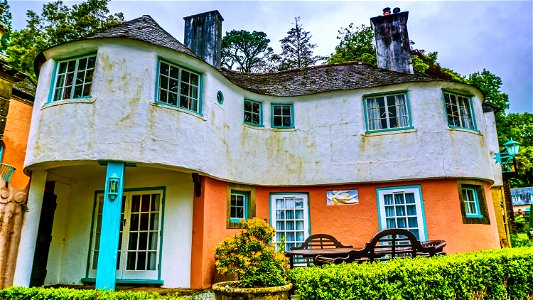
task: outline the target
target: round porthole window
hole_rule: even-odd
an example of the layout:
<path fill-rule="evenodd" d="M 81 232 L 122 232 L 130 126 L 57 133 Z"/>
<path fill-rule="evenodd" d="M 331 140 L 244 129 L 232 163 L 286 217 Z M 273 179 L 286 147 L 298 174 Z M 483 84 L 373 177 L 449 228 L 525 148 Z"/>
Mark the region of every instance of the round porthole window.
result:
<path fill-rule="evenodd" d="M 217 101 L 219 104 L 223 104 L 224 100 L 224 96 L 222 92 L 220 91 L 218 91 L 217 94 L 216 99 L 217 97 Z"/>

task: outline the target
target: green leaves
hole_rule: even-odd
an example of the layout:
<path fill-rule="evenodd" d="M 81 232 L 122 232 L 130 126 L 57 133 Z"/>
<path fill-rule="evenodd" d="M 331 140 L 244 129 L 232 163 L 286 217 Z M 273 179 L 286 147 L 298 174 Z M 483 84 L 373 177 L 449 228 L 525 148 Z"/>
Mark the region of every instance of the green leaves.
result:
<path fill-rule="evenodd" d="M 65 5 L 62 1 L 58 1 L 45 4 L 40 14 L 30 10 L 27 11 L 27 24 L 25 29 L 13 32 L 10 42 L 5 53 L 9 56 L 8 62 L 17 69 L 30 75 L 35 78 L 34 69 L 34 61 L 37 54 L 47 48 L 83 37 L 105 29 L 109 27 L 124 22 L 123 13 L 110 14 L 107 5 L 110 0 L 88 0 L 85 2 L 75 4 L 70 7 Z"/>
<path fill-rule="evenodd" d="M 335 48 L 335 52 L 331 54 L 331 56 L 327 58 L 327 64 L 331 64 L 356 61 L 366 62 L 376 67 L 377 64 L 376 55 L 373 41 L 374 33 L 371 27 L 367 27 L 363 24 L 355 28 L 353 22 L 346 28 L 342 28 L 338 31 L 339 35 L 337 38 L 341 41 Z"/>
<path fill-rule="evenodd" d="M 236 67 L 240 72 L 259 72 L 268 71 L 270 67 L 269 61 L 273 54 L 273 49 L 269 45 L 270 40 L 267 37 L 266 33 L 255 31 L 251 32 L 243 30 L 233 30 L 226 33 L 222 41 L 222 64 L 229 69 Z"/>
<path fill-rule="evenodd" d="M 329 265 L 331 266 L 292 269 L 289 273 L 289 277 L 296 288 L 296 293 L 300 294 L 302 299 L 462 299 L 466 300 L 475 299 L 529 299 L 533 294 L 533 263 L 531 259 L 533 248 L 519 248 L 517 249 L 501 249 L 427 258 L 405 259 L 395 259 L 384 263 L 380 262 L 357 264 Z"/>
<path fill-rule="evenodd" d="M 315 44 L 311 44 L 310 40 L 312 36 L 309 31 L 305 31 L 300 21 L 300 17 L 296 17 L 294 25 L 287 33 L 287 36 L 280 41 L 281 43 L 282 52 L 280 55 L 281 64 L 280 62 L 279 70 L 286 70 L 303 68 L 314 64 L 323 58 L 322 57 L 313 55 L 313 49 L 318 46 Z"/>

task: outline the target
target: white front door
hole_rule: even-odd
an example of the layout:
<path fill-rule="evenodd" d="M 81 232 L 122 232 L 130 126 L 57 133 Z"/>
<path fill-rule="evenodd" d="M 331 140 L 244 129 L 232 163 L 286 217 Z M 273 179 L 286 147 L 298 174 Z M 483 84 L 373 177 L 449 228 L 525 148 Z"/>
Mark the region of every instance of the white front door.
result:
<path fill-rule="evenodd" d="M 279 194 L 271 194 L 271 205 L 272 225 L 275 229 L 276 233 L 275 237 L 277 245 L 285 239 L 285 250 L 289 250 L 293 247 L 301 245 L 309 235 L 309 218 L 308 195 L 303 193 L 287 194 Z"/>
<path fill-rule="evenodd" d="M 379 213 L 380 229 L 400 228 L 408 230 L 414 234 L 418 240 L 425 241 L 427 237 L 424 214 L 423 202 L 421 198 L 421 190 L 420 186 L 409 186 L 405 187 L 398 187 L 377 189 Z"/>
<path fill-rule="evenodd" d="M 161 210 L 162 194 L 162 190 L 148 190 L 144 191 L 139 191 L 123 192 L 123 198 L 121 220 L 122 218 L 118 249 L 116 279 L 158 279 L 160 252 L 161 225 L 162 215 Z M 98 255 L 100 235 L 102 224 L 102 214 L 103 192 L 97 195 L 97 203 L 95 209 L 95 225 L 93 229 L 90 261 L 89 276 L 95 276 L 98 259 Z"/>

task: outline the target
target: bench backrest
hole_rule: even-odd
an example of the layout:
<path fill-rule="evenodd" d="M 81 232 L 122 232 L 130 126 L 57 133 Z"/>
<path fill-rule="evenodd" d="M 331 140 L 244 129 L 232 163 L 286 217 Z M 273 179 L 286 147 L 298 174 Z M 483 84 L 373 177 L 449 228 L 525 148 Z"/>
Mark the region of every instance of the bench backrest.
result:
<path fill-rule="evenodd" d="M 302 249 L 315 249 L 336 248 L 350 248 L 353 246 L 346 246 L 341 243 L 334 237 L 330 235 L 326 234 L 313 234 L 306 239 L 300 246 L 296 247 L 292 247 L 291 250 Z"/>
<path fill-rule="evenodd" d="M 366 245 L 365 250 L 368 253 L 368 257 L 371 261 L 376 260 L 387 260 L 398 257 L 414 257 L 418 255 L 431 256 L 435 255 L 435 248 L 431 246 L 424 248 L 414 235 L 414 234 L 407 230 L 403 229 L 387 229 L 377 233 Z"/>

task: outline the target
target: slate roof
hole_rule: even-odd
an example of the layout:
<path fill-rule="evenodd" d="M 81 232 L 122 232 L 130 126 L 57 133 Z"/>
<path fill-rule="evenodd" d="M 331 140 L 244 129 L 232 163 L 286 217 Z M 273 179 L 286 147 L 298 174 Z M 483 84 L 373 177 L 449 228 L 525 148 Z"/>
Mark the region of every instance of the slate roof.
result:
<path fill-rule="evenodd" d="M 155 45 L 164 47 L 193 56 L 195 56 L 189 49 L 158 25 L 156 21 L 150 15 L 144 15 L 140 17 L 112 27 L 106 30 L 85 38 L 86 39 L 109 38 L 127 38 L 147 42 Z"/>
<path fill-rule="evenodd" d="M 259 74 L 249 73 L 241 73 L 228 70 L 221 70 L 222 74 L 232 82 L 237 85 L 247 90 L 265 95 L 278 96 L 295 96 L 306 95 L 339 90 L 349 90 L 390 85 L 411 82 L 419 82 L 442 81 L 442 79 L 435 78 L 420 74 L 408 74 L 377 68 L 367 64 L 358 62 L 341 64 L 316 66 L 303 69 L 284 71 L 280 72 Z"/>

